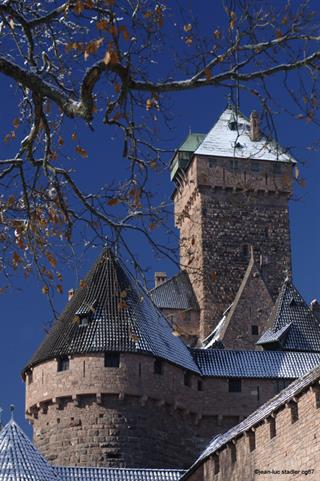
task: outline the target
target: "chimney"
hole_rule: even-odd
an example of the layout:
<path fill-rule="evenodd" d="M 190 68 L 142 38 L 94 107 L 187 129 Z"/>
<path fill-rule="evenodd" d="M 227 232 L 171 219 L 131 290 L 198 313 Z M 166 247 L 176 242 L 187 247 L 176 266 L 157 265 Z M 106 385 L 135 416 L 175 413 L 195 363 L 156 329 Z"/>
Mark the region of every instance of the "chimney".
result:
<path fill-rule="evenodd" d="M 72 287 L 72 289 L 69 289 L 68 292 L 68 301 L 70 301 L 73 297 L 75 293 L 75 291 Z"/>
<path fill-rule="evenodd" d="M 250 115 L 250 136 L 252 141 L 258 141 L 260 138 L 259 117 L 258 114 L 256 111 L 252 111 Z"/>
<path fill-rule="evenodd" d="M 155 277 L 155 287 L 157 287 L 164 283 L 167 279 L 167 275 L 166 272 L 155 272 L 154 279 Z"/>
<path fill-rule="evenodd" d="M 310 307 L 312 311 L 316 318 L 320 321 L 320 305 L 317 299 L 315 299 L 311 301 Z"/>

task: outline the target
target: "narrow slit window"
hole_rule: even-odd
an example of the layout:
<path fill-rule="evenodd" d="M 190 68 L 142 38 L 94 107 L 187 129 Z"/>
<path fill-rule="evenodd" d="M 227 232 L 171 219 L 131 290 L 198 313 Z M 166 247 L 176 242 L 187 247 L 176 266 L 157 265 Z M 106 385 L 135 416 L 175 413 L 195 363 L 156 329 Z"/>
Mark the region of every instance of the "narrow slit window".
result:
<path fill-rule="evenodd" d="M 163 364 L 161 359 L 155 359 L 154 364 L 154 373 L 160 375 L 164 374 L 163 373 Z"/>
<path fill-rule="evenodd" d="M 270 439 L 274 438 L 276 435 L 276 419 L 273 417 L 272 416 L 269 420 L 270 435 Z"/>
<path fill-rule="evenodd" d="M 291 419 L 291 423 L 293 424 L 298 421 L 299 417 L 298 407 L 298 403 L 296 402 L 292 402 L 291 404 L 290 402 Z"/>
<path fill-rule="evenodd" d="M 214 469 L 214 474 L 218 474 L 220 471 L 220 466 L 219 455 L 214 455 L 213 459 Z"/>
<path fill-rule="evenodd" d="M 188 387 L 191 387 L 192 379 L 192 377 L 191 372 L 187 371 L 184 374 L 184 385 Z"/>
<path fill-rule="evenodd" d="M 256 336 L 259 335 L 259 329 L 257 325 L 252 325 L 251 328 L 251 334 Z"/>

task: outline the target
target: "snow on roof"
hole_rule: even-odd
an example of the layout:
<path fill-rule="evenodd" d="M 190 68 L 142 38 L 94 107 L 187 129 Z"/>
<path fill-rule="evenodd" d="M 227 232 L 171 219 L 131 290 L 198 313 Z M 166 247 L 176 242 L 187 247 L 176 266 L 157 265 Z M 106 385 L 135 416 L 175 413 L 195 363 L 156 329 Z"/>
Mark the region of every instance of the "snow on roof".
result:
<path fill-rule="evenodd" d="M 295 159 L 275 142 L 268 140 L 265 136 L 261 136 L 260 140 L 256 141 L 251 140 L 250 135 L 250 122 L 240 113 L 229 107 L 228 106 L 195 152 L 196 155 L 201 155 L 223 157 L 249 158 L 255 160 L 260 160 L 284 162 L 296 163 Z"/>

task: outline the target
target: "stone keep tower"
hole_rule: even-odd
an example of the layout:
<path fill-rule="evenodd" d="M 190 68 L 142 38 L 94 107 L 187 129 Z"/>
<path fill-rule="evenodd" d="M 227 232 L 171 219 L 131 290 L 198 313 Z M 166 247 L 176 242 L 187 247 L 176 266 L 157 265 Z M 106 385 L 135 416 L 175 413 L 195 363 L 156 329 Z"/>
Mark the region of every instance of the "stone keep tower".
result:
<path fill-rule="evenodd" d="M 195 455 L 194 415 L 190 411 L 190 403 L 195 403 L 197 392 L 186 395 L 188 388 L 183 385 L 184 374 L 199 374 L 199 369 L 185 344 L 172 334 L 172 329 L 167 321 L 122 264 L 110 250 L 106 248 L 89 274 L 24 370 L 24 377 L 26 381 L 26 412 L 33 425 L 35 445 L 52 464 L 67 466 L 144 467 L 187 467 Z"/>
<path fill-rule="evenodd" d="M 180 250 L 181 268 L 188 271 L 200 308 L 199 338 L 204 339 L 214 328 L 228 306 L 233 302 L 249 262 L 251 248 L 253 248 L 255 263 L 259 268 L 274 302 L 286 275 L 291 269 L 291 256 L 288 203 L 292 190 L 292 165 L 296 162 L 276 144 L 266 139 L 260 132 L 257 114 L 253 111 L 249 121 L 233 108 L 228 106 L 208 135 L 190 134 L 173 159 L 171 165 L 171 179 L 177 184 L 174 194 L 175 222 L 180 232 Z"/>

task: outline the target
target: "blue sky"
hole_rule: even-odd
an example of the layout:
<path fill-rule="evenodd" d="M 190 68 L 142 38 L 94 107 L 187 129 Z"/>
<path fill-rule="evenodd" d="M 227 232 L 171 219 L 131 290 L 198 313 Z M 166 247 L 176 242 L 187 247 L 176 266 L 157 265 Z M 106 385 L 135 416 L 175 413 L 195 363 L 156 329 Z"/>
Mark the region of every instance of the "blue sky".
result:
<path fill-rule="evenodd" d="M 320 180 L 320 170 L 319 153 L 308 150 L 310 144 L 319 140 L 319 128 L 314 125 L 281 113 L 276 119 L 279 141 L 284 146 L 293 147 L 293 152 L 300 164 L 300 175 L 306 179 L 306 187 L 302 189 L 296 185 L 294 200 L 290 204 L 290 217 L 294 280 L 296 285 L 308 302 L 320 296 L 319 282 L 320 264 L 320 227 L 319 218 L 320 196 L 319 190 Z M 12 289 L 0 297 L 1 315 L 1 332 L 0 369 L 1 377 L 0 404 L 5 412 L 3 417 L 6 421 L 9 416 L 9 403 L 16 404 L 16 418 L 21 425 L 30 432 L 24 420 L 24 385 L 20 375 L 21 370 L 39 344 L 44 334 L 44 328 L 53 317 L 46 298 L 41 292 L 41 285 L 34 277 L 24 281 L 17 278 Z M 207 133 L 227 105 L 227 91 L 212 87 L 201 90 L 171 95 L 171 111 L 173 119 L 170 124 L 170 131 L 161 127 L 161 135 L 169 147 L 174 148 L 180 145 L 190 130 Z M 117 178 L 119 171 L 125 169 L 121 155 L 121 143 L 118 136 L 100 124 L 92 134 L 85 126 L 77 125 L 83 145 L 89 153 L 89 159 L 75 159 L 79 181 L 93 189 L 98 188 L 103 179 Z M 0 77 L 0 120 L 2 138 L 7 132 L 6 126 L 16 117 L 16 107 L 14 89 L 10 87 L 7 79 Z M 149 269 L 147 275 L 151 285 L 154 271 L 163 269 L 172 275 L 177 268 L 166 259 L 157 260 L 149 247 L 141 244 L 141 240 L 132 238 L 132 249 Z M 169 198 L 172 188 L 169 178 L 169 171 L 153 178 L 153 188 L 162 198 Z M 240 108 L 247 116 L 253 108 L 259 108 L 252 99 L 241 96 Z M 94 249 L 81 263 L 82 277 L 100 250 Z M 75 273 L 68 269 L 65 273 L 64 290 L 75 286 Z M 284 103 L 289 102 L 283 95 L 281 84 L 275 79 L 272 90 Z M 202 21 L 210 23 L 216 12 L 212 4 L 206 13 L 202 12 Z M 57 309 L 61 310 L 66 301 L 66 292 L 56 300 Z M 0 144 L 6 150 L 1 137 Z"/>

